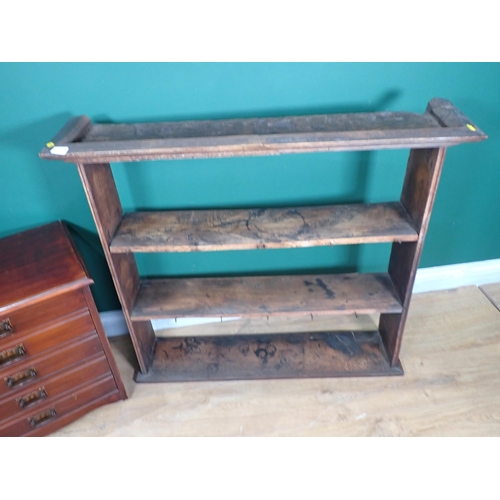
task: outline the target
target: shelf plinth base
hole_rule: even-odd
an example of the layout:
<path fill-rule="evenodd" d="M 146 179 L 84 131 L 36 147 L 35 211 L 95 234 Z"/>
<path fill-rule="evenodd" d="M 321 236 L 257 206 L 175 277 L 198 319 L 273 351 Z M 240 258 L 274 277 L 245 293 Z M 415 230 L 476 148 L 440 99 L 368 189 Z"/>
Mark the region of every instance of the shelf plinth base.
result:
<path fill-rule="evenodd" d="M 181 338 L 177 337 L 165 338 L 158 338 L 152 363 L 147 373 L 136 373 L 136 382 L 141 383 L 222 380 L 346 377 L 404 375 L 400 362 L 391 367 L 378 332 L 323 332 L 283 334 L 199 337 Z"/>

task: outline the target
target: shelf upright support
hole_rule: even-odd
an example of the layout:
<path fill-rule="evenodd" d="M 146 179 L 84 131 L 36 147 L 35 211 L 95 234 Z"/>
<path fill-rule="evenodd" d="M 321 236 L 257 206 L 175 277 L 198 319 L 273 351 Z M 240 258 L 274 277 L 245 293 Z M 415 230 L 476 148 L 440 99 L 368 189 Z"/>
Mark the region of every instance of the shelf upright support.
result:
<path fill-rule="evenodd" d="M 402 313 L 380 315 L 379 330 L 387 352 L 391 366 L 395 366 L 398 362 L 403 333 L 408 313 L 414 282 L 422 251 L 435 198 L 445 156 L 446 148 L 430 148 L 426 149 L 411 149 L 400 201 L 413 221 L 419 237 L 416 242 L 401 243 L 393 242 L 389 263 L 388 272 L 399 294 L 403 309 Z"/>
<path fill-rule="evenodd" d="M 132 321 L 129 315 L 139 289 L 140 280 L 134 254 L 130 252 L 119 254 L 111 254 L 109 246 L 118 226 L 121 222 L 123 211 L 109 163 L 91 164 L 79 163 L 77 166 L 108 264 L 137 356 L 140 369 L 142 373 L 147 373 L 152 361 L 156 339 L 155 334 L 150 321 Z"/>

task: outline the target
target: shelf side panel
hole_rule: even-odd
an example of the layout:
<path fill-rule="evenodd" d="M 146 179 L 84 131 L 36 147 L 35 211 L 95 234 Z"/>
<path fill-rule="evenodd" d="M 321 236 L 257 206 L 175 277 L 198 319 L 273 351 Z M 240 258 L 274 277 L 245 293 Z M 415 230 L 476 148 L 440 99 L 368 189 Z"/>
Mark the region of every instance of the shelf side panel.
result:
<path fill-rule="evenodd" d="M 151 362 L 156 338 L 150 321 L 138 322 L 132 322 L 130 316 L 130 309 L 136 297 L 140 282 L 134 255 L 130 254 L 112 255 L 109 249 L 109 244 L 122 218 L 122 208 L 110 166 L 109 164 L 78 164 L 79 172 L 100 239 L 123 311 L 141 370 L 146 373 Z"/>
<path fill-rule="evenodd" d="M 112 253 L 138 252 L 178 252 L 297 248 L 334 245 L 391 242 L 416 241 L 418 237 L 410 218 L 400 203 L 380 203 L 308 207 L 278 208 L 264 209 L 168 211 L 130 213 L 125 215 L 110 246 Z"/>
<path fill-rule="evenodd" d="M 379 328 L 383 340 L 390 359 L 393 364 L 397 362 L 411 299 L 412 291 L 419 263 L 436 194 L 446 151 L 446 148 L 428 149 L 411 150 L 401 196 L 401 202 L 412 219 L 419 233 L 418 241 L 410 243 L 393 244 L 389 264 L 389 273 L 403 305 L 403 312 L 396 314 L 381 314 Z"/>

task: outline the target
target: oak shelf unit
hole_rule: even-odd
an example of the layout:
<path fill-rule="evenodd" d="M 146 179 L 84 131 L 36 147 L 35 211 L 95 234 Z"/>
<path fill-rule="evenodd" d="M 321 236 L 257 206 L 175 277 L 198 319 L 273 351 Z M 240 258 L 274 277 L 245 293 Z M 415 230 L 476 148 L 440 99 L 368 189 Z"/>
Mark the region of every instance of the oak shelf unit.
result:
<path fill-rule="evenodd" d="M 350 376 L 403 375 L 399 353 L 413 286 L 446 151 L 450 146 L 487 139 L 485 134 L 449 101 L 436 98 L 429 102 L 425 113 L 385 112 L 201 121 L 119 124 L 93 124 L 86 115 L 72 119 L 40 153 L 41 158 L 76 163 L 133 342 L 140 369 L 135 379 L 140 382 Z M 350 151 L 410 148 L 410 152 L 400 202 L 306 207 L 136 212 L 124 214 L 109 163 L 173 159 L 271 155 L 329 151 Z M 341 274 L 144 279 L 139 276 L 134 252 L 188 252 L 308 247 L 314 246 L 377 243 L 393 243 L 387 273 Z M 155 318 L 293 315 L 302 314 L 381 314 L 377 332 L 333 332 L 177 338 L 157 338 L 150 321 Z"/>

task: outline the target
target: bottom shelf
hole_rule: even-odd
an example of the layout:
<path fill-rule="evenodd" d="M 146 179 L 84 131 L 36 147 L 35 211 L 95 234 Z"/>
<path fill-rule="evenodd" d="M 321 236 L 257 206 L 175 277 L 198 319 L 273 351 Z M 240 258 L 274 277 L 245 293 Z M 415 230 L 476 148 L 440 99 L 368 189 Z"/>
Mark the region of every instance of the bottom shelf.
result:
<path fill-rule="evenodd" d="M 254 335 L 178 338 L 158 338 L 152 364 L 147 374 L 136 373 L 136 382 L 141 383 L 220 380 L 295 378 L 313 378 L 404 375 L 400 362 L 395 366 L 390 366 L 379 332 L 350 332 L 324 332 L 262 335 Z"/>

